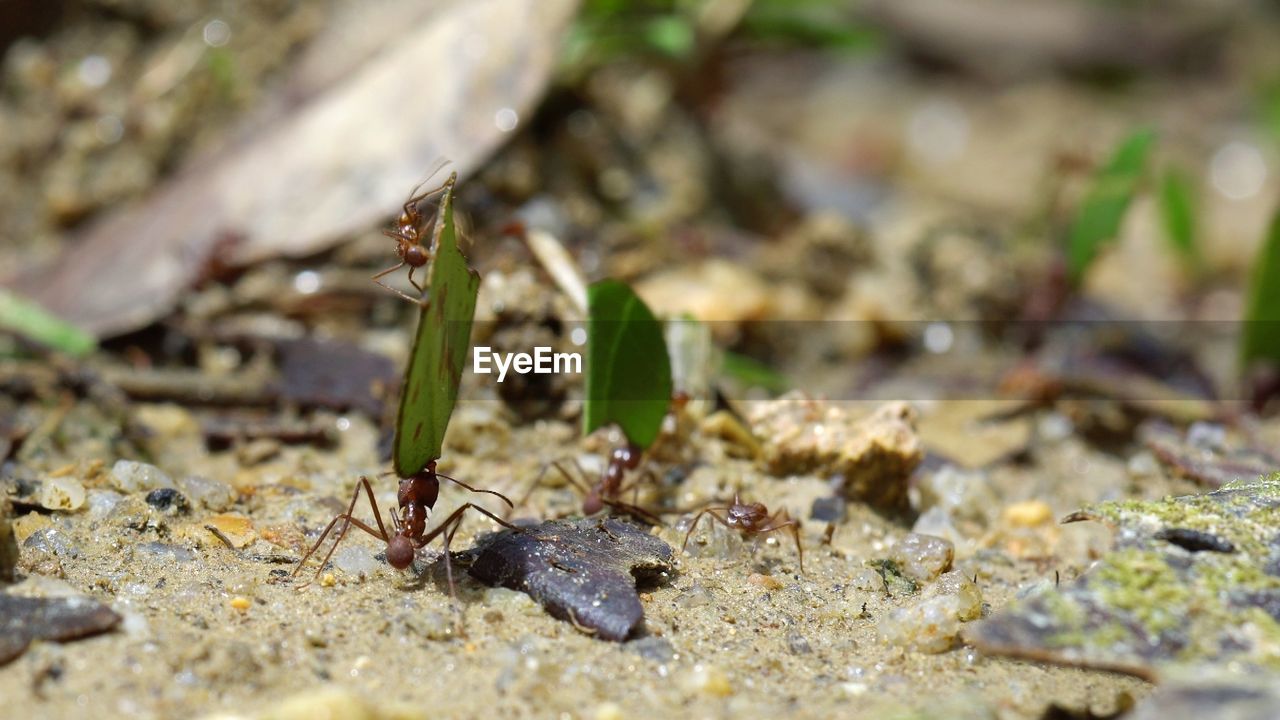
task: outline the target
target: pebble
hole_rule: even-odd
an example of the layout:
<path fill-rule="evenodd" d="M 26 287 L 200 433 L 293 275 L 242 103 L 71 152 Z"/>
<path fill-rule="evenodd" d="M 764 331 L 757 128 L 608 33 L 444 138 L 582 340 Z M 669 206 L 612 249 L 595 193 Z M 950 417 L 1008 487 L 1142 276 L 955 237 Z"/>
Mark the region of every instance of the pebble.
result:
<path fill-rule="evenodd" d="M 52 520 L 46 515 L 32 512 L 25 515 L 15 518 L 11 522 L 13 534 L 20 545 L 25 545 L 26 541 L 36 532 L 52 525 Z"/>
<path fill-rule="evenodd" d="M 868 567 L 864 567 L 855 571 L 850 578 L 849 587 L 854 590 L 861 592 L 865 592 L 884 593 L 887 589 L 883 578 L 880 573 L 873 569 Z"/>
<path fill-rule="evenodd" d="M 643 637 L 625 643 L 626 648 L 638 654 L 645 659 L 660 663 L 668 663 L 675 659 L 677 655 L 676 650 L 668 639 L 652 635 Z"/>
<path fill-rule="evenodd" d="M 98 488 L 89 489 L 87 494 L 88 516 L 92 519 L 101 519 L 107 517 L 118 505 L 124 496 L 117 492 Z"/>
<path fill-rule="evenodd" d="M 380 564 L 375 555 L 369 548 L 353 545 L 341 545 L 332 558 L 333 566 L 349 575 L 363 578 L 371 576 Z"/>
<path fill-rule="evenodd" d="M 39 529 L 31 533 L 22 543 L 23 548 L 37 552 L 45 552 L 56 556 L 73 558 L 78 556 L 78 551 L 67 537 L 66 533 L 51 525 Z"/>
<path fill-rule="evenodd" d="M 39 500 L 40 505 L 48 510 L 72 512 L 77 510 L 85 505 L 86 497 L 86 490 L 77 478 L 64 476 L 47 478 L 42 482 Z"/>
<path fill-rule="evenodd" d="M 234 609 L 242 613 L 247 611 L 251 606 L 251 601 L 247 598 L 243 596 L 235 596 L 229 602 L 230 606 Z"/>
<path fill-rule="evenodd" d="M 203 523 L 217 528 L 231 543 L 236 549 L 241 549 L 249 545 L 257 538 L 250 519 L 242 515 L 225 513 L 210 517 Z"/>
<path fill-rule="evenodd" d="M 1050 523 L 1053 518 L 1052 508 L 1042 500 L 1028 500 L 1008 505 L 1003 512 L 1003 519 L 1007 524 L 1017 527 L 1034 527 Z"/>
<path fill-rule="evenodd" d="M 695 665 L 692 671 L 684 679 L 684 687 L 691 692 L 697 692 L 718 697 L 727 697 L 734 692 L 732 684 L 726 674 L 717 667 L 709 665 Z"/>
<path fill-rule="evenodd" d="M 184 513 L 188 511 L 189 505 L 186 498 L 177 490 L 173 488 L 159 488 L 149 492 L 144 499 L 147 504 L 159 510 L 175 513 Z"/>
<path fill-rule="evenodd" d="M 950 541 L 936 536 L 914 533 L 909 533 L 891 549 L 890 558 L 896 563 L 902 574 L 918 581 L 929 582 L 950 568 L 954 557 L 954 546 Z"/>
<path fill-rule="evenodd" d="M 377 708 L 352 691 L 335 687 L 323 689 L 312 689 L 301 692 L 283 700 L 263 713 L 260 717 L 271 718 L 275 720 L 313 720 L 319 718 L 327 720 L 370 720 L 381 717 L 397 717 L 401 715 L 396 708 Z M 406 708 L 398 708 L 408 716 L 415 716 L 417 713 L 409 713 Z"/>
<path fill-rule="evenodd" d="M 748 583 L 761 587 L 768 590 L 779 590 L 785 587 L 783 583 L 771 575 L 765 575 L 758 573 L 751 573 L 747 579 Z"/>
<path fill-rule="evenodd" d="M 865 418 L 857 418 L 839 404 L 813 399 L 799 393 L 790 393 L 775 400 L 752 403 L 747 415 L 753 432 L 763 443 L 763 460 L 771 473 L 778 476 L 808 474 L 824 477 L 843 476 L 841 493 L 848 500 L 863 502 L 882 510 L 906 509 L 908 502 L 908 478 L 923 458 L 923 445 L 915 430 L 917 413 L 910 405 L 900 402 L 887 403 Z"/>
<path fill-rule="evenodd" d="M 621 708 L 618 704 L 611 702 L 604 702 L 597 706 L 594 714 L 595 720 L 621 720 L 625 717 Z"/>
<path fill-rule="evenodd" d="M 204 507 L 212 512 L 223 512 L 233 505 L 237 496 L 235 489 L 227 483 L 195 475 L 191 475 L 181 478 L 177 483 L 177 487 L 190 502 Z"/>
<path fill-rule="evenodd" d="M 953 647 L 958 637 L 962 622 L 976 619 L 981 616 L 982 598 L 980 588 L 956 570 L 944 574 L 918 598 L 889 612 L 878 625 L 879 634 L 890 645 L 908 648 L 925 653 L 941 653 Z"/>
<path fill-rule="evenodd" d="M 174 482 L 162 471 L 153 465 L 123 459 L 117 461 L 113 466 L 109 474 L 109 478 L 117 489 L 124 493 L 144 492 L 164 487 L 174 488 Z"/>

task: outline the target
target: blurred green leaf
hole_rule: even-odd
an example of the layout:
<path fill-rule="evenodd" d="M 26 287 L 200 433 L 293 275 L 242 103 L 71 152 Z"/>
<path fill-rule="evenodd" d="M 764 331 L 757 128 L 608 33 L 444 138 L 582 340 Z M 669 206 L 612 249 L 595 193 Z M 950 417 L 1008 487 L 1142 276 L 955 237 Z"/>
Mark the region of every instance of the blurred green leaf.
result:
<path fill-rule="evenodd" d="M 1164 174 L 1161 183 L 1159 198 L 1160 210 L 1166 235 L 1174 249 L 1188 266 L 1199 271 L 1202 266 L 1202 260 L 1197 243 L 1197 233 L 1198 225 L 1195 204 L 1190 184 L 1182 173 L 1171 169 Z"/>
<path fill-rule="evenodd" d="M 656 439 L 671 400 L 673 388 L 670 360 L 661 324 L 640 298 L 624 283 L 606 279 L 588 288 L 586 391 L 584 405 L 584 434 L 610 423 L 616 423 L 631 442 L 645 449 Z"/>
<path fill-rule="evenodd" d="M 757 0 L 743 19 L 743 34 L 757 39 L 802 47 L 861 51 L 878 47 L 883 43 L 881 33 L 876 29 L 858 22 L 847 14 L 842 6 L 823 1 L 779 0 L 761 1 Z"/>
<path fill-rule="evenodd" d="M 661 53 L 677 59 L 688 57 L 694 49 L 696 40 L 695 29 L 689 20 L 675 15 L 654 18 L 645 27 L 644 34 L 648 45 Z"/>
<path fill-rule="evenodd" d="M 1088 268 L 1105 245 L 1116 238 L 1125 214 L 1142 178 L 1148 156 L 1156 135 L 1149 129 L 1142 129 L 1128 136 L 1116 149 L 1108 163 L 1095 174 L 1092 185 L 1076 215 L 1068 236 L 1068 271 L 1073 284 L 1079 284 Z"/>
<path fill-rule="evenodd" d="M 470 268 L 458 245 L 452 202 L 456 176 L 455 172 L 446 183 L 440 201 L 433 241 L 435 253 L 428 275 L 428 299 L 421 309 L 417 332 L 402 387 L 393 452 L 394 467 L 400 478 L 406 478 L 424 469 L 429 462 L 439 458 L 446 429 L 455 404 L 461 376 L 466 360 L 480 281 L 478 274 Z"/>
<path fill-rule="evenodd" d="M 6 330 L 45 346 L 76 356 L 85 356 L 96 348 L 96 341 L 93 336 L 53 315 L 35 303 L 0 288 L 0 330 Z"/>
<path fill-rule="evenodd" d="M 1276 210 L 1267 234 L 1255 260 L 1252 279 L 1245 314 L 1240 354 L 1241 366 L 1246 368 L 1255 361 L 1263 360 L 1280 365 L 1280 210 Z"/>
<path fill-rule="evenodd" d="M 736 353 L 725 351 L 722 356 L 721 369 L 722 374 L 748 387 L 759 387 L 776 394 L 784 392 L 790 388 L 790 383 L 781 373 L 753 358 Z"/>

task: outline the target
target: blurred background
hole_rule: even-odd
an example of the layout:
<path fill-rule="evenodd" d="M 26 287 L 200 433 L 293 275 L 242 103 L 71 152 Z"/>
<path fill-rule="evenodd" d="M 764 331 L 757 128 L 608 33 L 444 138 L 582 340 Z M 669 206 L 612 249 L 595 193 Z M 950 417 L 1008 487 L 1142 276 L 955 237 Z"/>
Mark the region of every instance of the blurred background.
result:
<path fill-rule="evenodd" d="M 3 88 L 0 94 L 0 273 L 17 298 L 30 299 L 99 339 L 158 327 L 206 330 L 264 304 L 277 306 L 298 331 L 352 322 L 381 298 L 348 269 L 379 270 L 395 246 L 377 232 L 442 158 L 465 177 L 461 206 L 471 214 L 480 269 L 530 260 L 518 242 L 499 233 L 515 222 L 550 230 L 571 248 L 588 276 L 632 279 L 662 312 L 730 323 L 765 320 L 857 321 L 814 337 L 784 359 L 776 350 L 782 330 L 718 329 L 721 340 L 775 367 L 862 356 L 932 335 L 936 349 L 967 341 L 967 327 L 928 323 L 978 323 L 988 339 L 993 325 L 1081 317 L 1152 321 L 1220 321 L 1199 327 L 1222 353 L 1202 360 L 1220 391 L 1239 398 L 1236 322 L 1247 315 L 1247 277 L 1275 205 L 1280 89 L 1276 10 L 1265 2 L 1108 2 L 1063 0 L 952 2 L 617 1 L 292 3 L 9 2 L 2 9 Z M 1104 226 L 1086 262 L 1071 246 L 1090 194 L 1125 139 L 1149 133 L 1111 233 Z M 850 392 L 847 378 L 817 383 L 826 392 Z M 1084 297 L 1097 307 L 1069 312 Z"/>

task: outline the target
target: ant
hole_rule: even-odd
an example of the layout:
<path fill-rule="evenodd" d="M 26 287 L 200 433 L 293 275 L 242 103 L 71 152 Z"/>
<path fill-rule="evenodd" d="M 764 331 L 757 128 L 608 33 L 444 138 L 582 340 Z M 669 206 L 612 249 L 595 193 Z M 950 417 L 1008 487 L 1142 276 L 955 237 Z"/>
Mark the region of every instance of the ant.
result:
<path fill-rule="evenodd" d="M 619 498 L 629 490 L 635 489 L 642 480 L 651 477 L 652 473 L 646 472 L 629 484 L 623 483 L 626 471 L 635 469 L 640 466 L 643 451 L 639 446 L 629 443 L 623 446 L 614 448 L 610 455 L 608 464 L 595 484 L 588 485 L 586 472 L 573 458 L 569 461 L 577 470 L 579 477 L 575 477 L 558 461 L 553 461 L 546 465 L 533 484 L 521 499 L 520 505 L 524 504 L 537 486 L 541 484 L 547 472 L 553 468 L 559 471 L 568 482 L 583 493 L 582 512 L 587 517 L 601 512 L 606 506 L 623 512 L 653 525 L 661 525 L 660 519 L 652 513 L 634 504 L 622 502 Z"/>
<path fill-rule="evenodd" d="M 444 559 L 451 597 L 456 607 L 457 601 L 449 550 L 454 535 L 461 524 L 463 514 L 469 509 L 478 511 L 505 527 L 519 531 L 517 527 L 484 508 L 469 502 L 459 507 L 431 532 L 426 532 L 427 519 L 438 498 L 441 478 L 448 480 L 473 493 L 483 493 L 496 496 L 511 508 L 511 501 L 500 492 L 475 488 L 454 478 L 437 472 L 435 461 L 430 461 L 423 470 L 399 481 L 398 496 L 399 513 L 391 516 L 394 533 L 388 533 L 379 512 L 368 478 L 362 475 L 347 511 L 334 517 L 319 538 L 294 569 L 292 576 L 296 576 L 307 561 L 317 551 L 340 520 L 345 522 L 316 573 L 317 578 L 352 525 L 386 543 L 386 560 L 396 570 L 404 570 L 412 564 L 417 549 L 423 547 L 440 535 L 444 534 Z M 367 495 L 374 514 L 377 529 L 352 516 L 362 487 Z M 305 588 L 311 581 L 299 587 Z"/>
<path fill-rule="evenodd" d="M 422 294 L 426 291 L 414 278 L 414 271 L 426 265 L 431 258 L 431 250 L 423 245 L 423 240 L 428 238 L 426 217 L 419 209 L 419 205 L 424 201 L 449 189 L 456 183 L 457 173 L 455 172 L 443 183 L 439 186 L 421 193 L 417 192 L 427 180 L 416 186 L 403 206 L 402 211 L 393 228 L 382 230 L 383 234 L 397 241 L 396 254 L 401 262 L 372 276 L 373 280 L 386 289 L 397 294 L 413 303 L 421 305 L 423 301 L 384 283 L 381 278 L 408 265 L 409 269 L 408 277 L 410 284 Z"/>
<path fill-rule="evenodd" d="M 744 538 L 749 535 L 762 535 L 788 527 L 796 546 L 801 574 L 803 571 L 803 549 L 799 534 L 799 525 L 783 507 L 771 516 L 765 504 L 759 502 L 742 503 L 736 493 L 733 502 L 728 505 L 707 507 L 698 512 L 690 525 L 681 548 L 683 552 L 703 515 L 708 515 L 727 528 L 740 531 Z M 724 516 L 720 515 L 715 511 L 724 511 Z"/>

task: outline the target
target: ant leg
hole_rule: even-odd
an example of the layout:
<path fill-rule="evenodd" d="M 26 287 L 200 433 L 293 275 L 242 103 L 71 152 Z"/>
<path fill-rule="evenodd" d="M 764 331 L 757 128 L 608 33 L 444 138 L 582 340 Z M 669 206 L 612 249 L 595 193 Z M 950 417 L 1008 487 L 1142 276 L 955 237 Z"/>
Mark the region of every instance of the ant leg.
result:
<path fill-rule="evenodd" d="M 426 302 L 419 298 L 415 298 L 404 292 L 381 281 L 381 278 L 399 269 L 408 263 L 402 261 L 396 265 L 373 275 L 371 279 L 376 283 L 385 289 L 400 296 L 406 300 L 422 307 L 426 307 Z"/>
<path fill-rule="evenodd" d="M 663 526 L 662 520 L 658 516 L 639 506 L 616 501 L 602 500 L 603 504 L 613 509 L 619 510 L 635 518 L 654 526 Z"/>
<path fill-rule="evenodd" d="M 411 266 L 408 275 L 408 279 L 411 285 L 416 289 L 422 294 L 426 292 L 425 290 L 413 277 L 414 272 L 417 268 Z"/>
<path fill-rule="evenodd" d="M 362 476 L 356 488 L 346 513 L 338 515 L 332 519 L 316 542 L 300 561 L 291 576 L 296 576 L 304 564 L 320 547 L 339 520 L 345 520 L 342 528 L 329 551 L 324 557 L 317 572 L 317 577 L 349 530 L 352 525 L 387 543 L 389 540 L 367 477 Z M 361 487 L 365 490 L 374 514 L 378 531 L 352 516 L 360 495 Z"/>
<path fill-rule="evenodd" d="M 469 485 L 457 479 L 440 473 L 436 473 L 437 477 L 446 479 L 473 493 L 482 494 L 488 494 L 496 496 L 508 505 L 508 509 L 514 509 L 514 505 L 506 496 L 499 492 L 491 490 L 476 488 Z"/>
<path fill-rule="evenodd" d="M 784 528 L 788 528 L 796 547 L 799 560 L 799 567 L 802 574 L 804 573 L 803 564 L 803 549 L 799 534 L 799 523 L 790 517 L 785 508 L 782 508 L 769 519 L 769 523 L 773 523 L 777 518 L 781 518 L 785 521 L 760 529 L 757 533 L 764 534 L 776 531 Z"/>
<path fill-rule="evenodd" d="M 716 513 L 715 510 L 727 511 L 728 507 L 718 506 L 705 508 L 698 513 L 690 525 L 681 548 L 682 553 L 687 548 L 687 544 L 700 519 L 705 515 L 709 515 L 727 528 L 733 529 L 725 519 Z"/>
<path fill-rule="evenodd" d="M 512 509 L 523 507 L 538 486 L 542 485 L 546 475 L 552 468 L 560 472 L 567 482 L 585 495 L 589 494 L 590 490 L 583 481 L 573 477 L 559 461 L 551 461 L 544 465 L 535 479 Z M 582 472 L 576 461 L 572 461 L 575 466 Z"/>

